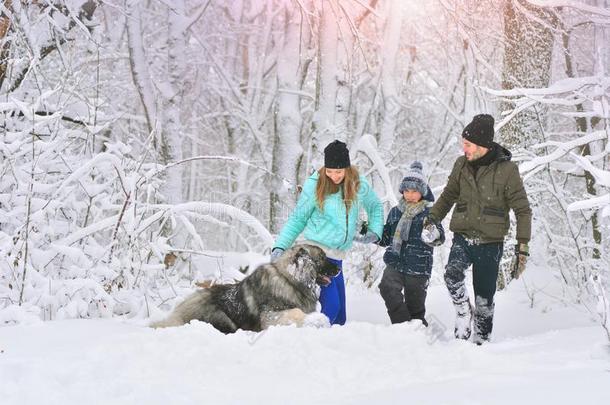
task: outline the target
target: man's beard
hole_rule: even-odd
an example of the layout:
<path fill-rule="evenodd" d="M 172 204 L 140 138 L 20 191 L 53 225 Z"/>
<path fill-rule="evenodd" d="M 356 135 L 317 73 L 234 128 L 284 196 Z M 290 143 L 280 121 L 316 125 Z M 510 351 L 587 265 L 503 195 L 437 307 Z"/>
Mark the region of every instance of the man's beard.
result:
<path fill-rule="evenodd" d="M 465 154 L 466 159 L 469 161 L 474 161 L 484 156 L 485 155 L 481 150 L 477 150 L 471 154 L 471 158 L 468 157 L 468 154 Z"/>

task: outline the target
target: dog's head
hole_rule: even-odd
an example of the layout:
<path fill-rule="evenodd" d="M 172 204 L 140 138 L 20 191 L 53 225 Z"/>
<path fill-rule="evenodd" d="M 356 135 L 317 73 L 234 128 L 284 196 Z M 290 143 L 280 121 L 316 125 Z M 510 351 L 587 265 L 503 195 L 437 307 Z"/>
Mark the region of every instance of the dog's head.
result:
<path fill-rule="evenodd" d="M 326 254 L 320 247 L 306 244 L 299 244 L 287 250 L 283 256 L 296 266 L 297 271 L 307 274 L 309 278 L 314 280 L 318 285 L 328 285 L 333 277 L 339 274 L 340 268 L 336 265 L 328 261 Z M 295 277 L 300 278 L 296 273 Z"/>

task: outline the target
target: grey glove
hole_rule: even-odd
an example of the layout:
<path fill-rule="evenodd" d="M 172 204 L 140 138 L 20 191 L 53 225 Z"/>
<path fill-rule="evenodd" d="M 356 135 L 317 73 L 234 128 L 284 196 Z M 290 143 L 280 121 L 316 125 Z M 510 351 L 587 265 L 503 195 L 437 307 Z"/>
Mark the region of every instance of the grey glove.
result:
<path fill-rule="evenodd" d="M 428 216 L 423 219 L 423 227 L 422 232 L 420 237 L 422 241 L 429 246 L 433 247 L 441 244 L 440 235 L 439 225 L 433 220 Z"/>
<path fill-rule="evenodd" d="M 427 227 L 423 228 L 421 235 L 421 240 L 425 243 L 429 245 L 434 245 L 440 238 L 440 233 L 437 227 L 433 224 L 429 224 Z"/>
<path fill-rule="evenodd" d="M 511 273 L 512 279 L 518 279 L 525 270 L 526 268 L 527 259 L 529 255 L 529 248 L 527 243 L 520 243 L 515 246 L 515 256 L 513 266 Z"/>
<path fill-rule="evenodd" d="M 353 240 L 359 243 L 364 243 L 362 244 L 369 243 L 375 243 L 379 241 L 379 238 L 374 232 L 368 231 L 363 235 L 359 234 L 355 235 Z"/>
<path fill-rule="evenodd" d="M 284 252 L 284 249 L 278 247 L 274 247 L 271 252 L 270 259 L 271 262 L 275 262 Z"/>

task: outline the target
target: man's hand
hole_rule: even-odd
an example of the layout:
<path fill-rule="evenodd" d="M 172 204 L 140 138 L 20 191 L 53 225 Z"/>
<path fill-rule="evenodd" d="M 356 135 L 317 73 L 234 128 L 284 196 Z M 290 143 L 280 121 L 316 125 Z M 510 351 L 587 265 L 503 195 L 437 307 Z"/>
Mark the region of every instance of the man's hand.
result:
<path fill-rule="evenodd" d="M 438 222 L 434 219 L 429 216 L 425 216 L 427 217 L 424 217 L 423 224 L 424 228 L 429 226 L 431 225 L 438 226 Z"/>
<path fill-rule="evenodd" d="M 515 246 L 515 258 L 513 268 L 511 272 L 512 279 L 518 279 L 525 270 L 526 268 L 527 259 L 529 255 L 529 248 L 527 243 L 520 243 Z"/>

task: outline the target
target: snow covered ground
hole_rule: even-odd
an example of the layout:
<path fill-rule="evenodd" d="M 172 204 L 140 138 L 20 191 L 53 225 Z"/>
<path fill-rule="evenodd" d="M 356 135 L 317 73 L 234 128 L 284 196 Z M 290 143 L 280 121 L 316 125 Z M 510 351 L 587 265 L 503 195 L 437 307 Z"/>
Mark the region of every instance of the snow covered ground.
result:
<path fill-rule="evenodd" d="M 0 403 L 4 405 L 43 404 L 175 404 L 230 403 L 299 404 L 328 403 L 491 404 L 610 404 L 610 348 L 603 331 L 583 309 L 561 304 L 555 299 L 542 270 L 536 269 L 527 280 L 530 289 L 540 288 L 532 310 L 522 281 L 515 282 L 497 296 L 494 342 L 480 347 L 451 339 L 453 314 L 446 291 L 442 285 L 433 285 L 429 291 L 428 312 L 433 328 L 424 329 L 420 324 L 389 325 L 383 304 L 377 293 L 356 287 L 348 287 L 349 323 L 343 327 L 321 328 L 276 327 L 262 333 L 240 332 L 226 337 L 201 321 L 173 329 L 157 330 L 146 328 L 144 320 L 80 320 L 45 322 L 0 328 Z"/>

